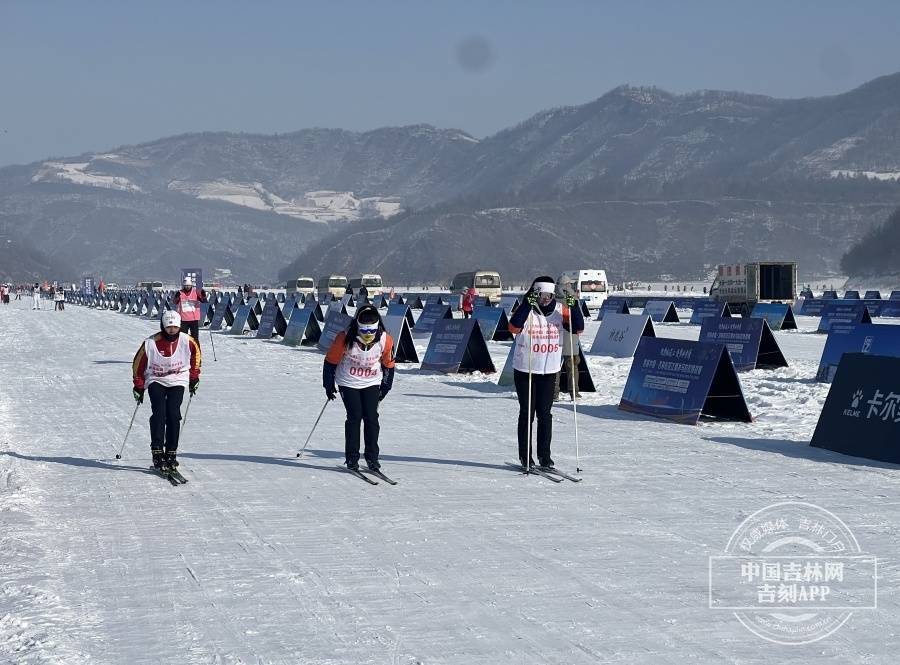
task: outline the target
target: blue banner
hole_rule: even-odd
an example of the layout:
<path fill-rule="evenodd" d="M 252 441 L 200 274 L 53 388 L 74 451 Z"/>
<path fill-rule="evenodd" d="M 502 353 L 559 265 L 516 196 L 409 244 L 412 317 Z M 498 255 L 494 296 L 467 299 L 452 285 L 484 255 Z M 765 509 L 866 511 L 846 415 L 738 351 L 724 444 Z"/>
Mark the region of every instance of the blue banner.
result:
<path fill-rule="evenodd" d="M 789 366 L 768 325 L 767 320 L 762 317 L 719 319 L 710 317 L 703 321 L 699 338 L 701 342 L 718 343 L 726 344 L 734 366 L 737 371 L 747 371 L 755 369 L 770 369 Z"/>
<path fill-rule="evenodd" d="M 661 323 L 678 323 L 679 319 L 673 303 L 671 301 L 653 300 L 646 303 L 643 313 L 649 315 L 654 322 Z"/>
<path fill-rule="evenodd" d="M 84 276 L 82 279 L 82 286 L 81 291 L 82 295 L 87 296 L 91 296 L 94 294 L 95 288 L 94 278 L 91 276 Z"/>
<path fill-rule="evenodd" d="M 900 301 L 900 290 L 893 290 L 889 296 L 889 300 L 894 301 Z"/>
<path fill-rule="evenodd" d="M 881 300 L 882 298 L 880 291 L 876 290 L 866 290 L 864 296 L 864 300 Z"/>
<path fill-rule="evenodd" d="M 656 337 L 652 321 L 647 314 L 620 314 L 608 312 L 598 330 L 588 355 L 595 355 L 622 358 L 633 357 L 642 337 Z"/>
<path fill-rule="evenodd" d="M 858 353 L 847 353 L 842 357 L 816 427 L 810 445 L 849 455 L 896 464 L 900 463 L 900 404 L 900 358 Z"/>
<path fill-rule="evenodd" d="M 881 312 L 881 317 L 890 317 L 895 318 L 900 317 L 900 301 L 887 301 L 882 305 Z"/>
<path fill-rule="evenodd" d="M 413 329 L 415 325 L 415 320 L 409 306 L 404 303 L 393 303 L 388 306 L 387 312 L 387 316 L 402 316 L 406 319 L 408 328 Z"/>
<path fill-rule="evenodd" d="M 515 350 L 515 343 L 513 343 L 508 353 L 497 383 L 498 386 L 510 386 L 514 385 L 514 366 L 513 366 Z"/>
<path fill-rule="evenodd" d="M 630 312 L 627 301 L 624 297 L 616 296 L 611 296 L 604 301 L 599 310 L 596 320 L 602 321 L 606 313 L 609 312 L 620 314 L 629 314 Z"/>
<path fill-rule="evenodd" d="M 352 317 L 338 310 L 334 310 L 329 312 L 325 319 L 324 325 L 317 346 L 320 350 L 327 353 L 337 335 L 341 332 L 346 331 L 352 321 Z"/>
<path fill-rule="evenodd" d="M 244 304 L 239 307 L 235 313 L 233 322 L 227 334 L 238 335 L 243 335 L 245 331 L 258 329 L 258 321 L 254 310 L 252 304 Z"/>
<path fill-rule="evenodd" d="M 855 290 L 849 290 L 845 292 L 843 299 L 848 300 L 859 300 L 860 296 L 859 292 Z"/>
<path fill-rule="evenodd" d="M 837 293 L 835 290 L 825 290 L 820 298 L 825 299 L 836 299 L 838 298 Z"/>
<path fill-rule="evenodd" d="M 318 321 L 311 310 L 307 309 L 294 308 L 291 313 L 287 328 L 283 337 L 282 343 L 289 346 L 306 345 L 313 345 L 317 343 L 321 335 L 321 330 Z"/>
<path fill-rule="evenodd" d="M 449 306 L 445 304 L 429 304 L 424 307 L 415 325 L 414 332 L 417 333 L 430 334 L 435 327 L 437 321 L 443 319 L 452 319 L 452 314 Z"/>
<path fill-rule="evenodd" d="M 706 317 L 723 318 L 730 318 L 732 315 L 727 303 L 708 300 L 697 302 L 693 308 L 692 314 L 689 323 L 699 325 Z"/>
<path fill-rule="evenodd" d="M 511 316 L 519 304 L 519 296 L 509 295 L 501 296 L 499 307 L 505 311 L 508 317 Z"/>
<path fill-rule="evenodd" d="M 278 302 L 274 297 L 266 301 L 265 307 L 259 320 L 259 324 L 257 330 L 256 338 L 261 339 L 269 339 L 274 335 L 284 336 L 286 331 L 287 325 Z"/>
<path fill-rule="evenodd" d="M 864 299 L 862 301 L 868 309 L 871 317 L 880 317 L 884 306 L 886 304 L 884 300 Z"/>
<path fill-rule="evenodd" d="M 797 329 L 796 323 L 791 305 L 778 303 L 757 303 L 754 307 L 751 314 L 751 318 L 764 318 L 768 323 L 770 330 L 788 330 Z"/>
<path fill-rule="evenodd" d="M 722 419 L 748 422 L 752 420 L 744 398 L 740 383 L 725 345 L 683 340 L 643 337 L 639 345 L 619 405 L 619 409 L 670 420 L 677 423 L 696 424 L 701 414 Z"/>
<path fill-rule="evenodd" d="M 842 357 L 846 353 L 861 353 L 881 356 L 900 357 L 900 326 L 879 324 L 851 324 L 843 326 L 836 326 L 829 332 L 816 375 L 816 380 L 822 382 L 832 382 Z"/>
<path fill-rule="evenodd" d="M 838 301 L 831 301 L 823 309 L 817 332 L 830 332 L 833 326 L 846 326 L 850 324 L 865 323 L 871 323 L 871 317 L 868 309 L 863 302 L 859 301 L 854 302 Z"/>
<path fill-rule="evenodd" d="M 826 299 L 821 299 L 817 300 L 813 299 L 806 299 L 803 301 L 799 314 L 806 316 L 821 316 L 824 309 L 830 300 Z"/>
<path fill-rule="evenodd" d="M 509 330 L 508 325 L 508 321 L 505 310 L 501 308 L 487 307 L 474 307 L 472 316 L 478 323 L 481 329 L 484 339 L 488 341 L 508 341 L 513 339 L 513 336 Z"/>
<path fill-rule="evenodd" d="M 495 368 L 480 330 L 474 319 L 439 319 L 436 323 L 421 366 L 422 370 L 432 370 L 444 373 L 471 372 L 493 373 Z"/>

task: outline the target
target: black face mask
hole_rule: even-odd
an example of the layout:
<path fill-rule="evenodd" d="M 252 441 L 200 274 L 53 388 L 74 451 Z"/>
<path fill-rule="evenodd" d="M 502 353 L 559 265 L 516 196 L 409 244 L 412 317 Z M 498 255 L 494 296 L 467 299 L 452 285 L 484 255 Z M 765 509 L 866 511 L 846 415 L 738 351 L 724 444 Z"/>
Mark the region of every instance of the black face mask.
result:
<path fill-rule="evenodd" d="M 166 341 L 172 342 L 179 338 L 180 330 L 173 335 L 168 334 L 165 329 L 165 328 L 161 326 L 161 330 L 163 337 Z"/>

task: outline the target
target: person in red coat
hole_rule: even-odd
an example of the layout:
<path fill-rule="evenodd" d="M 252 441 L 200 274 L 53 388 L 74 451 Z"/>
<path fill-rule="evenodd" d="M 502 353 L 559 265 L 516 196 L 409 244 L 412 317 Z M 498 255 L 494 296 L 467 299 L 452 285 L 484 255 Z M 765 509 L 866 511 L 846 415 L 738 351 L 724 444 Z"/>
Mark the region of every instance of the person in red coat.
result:
<path fill-rule="evenodd" d="M 133 397 L 139 403 L 143 402 L 145 391 L 149 394 L 152 410 L 150 419 L 151 451 L 154 467 L 162 472 L 179 466 L 176 457 L 180 432 L 181 406 L 186 388 L 192 396 L 198 390 L 202 359 L 200 348 L 194 339 L 181 331 L 181 320 L 177 312 L 169 310 L 162 314 L 159 332 L 145 339 L 135 354 L 133 361 Z"/>
<path fill-rule="evenodd" d="M 464 318 L 468 318 L 472 315 L 477 295 L 477 291 L 472 287 L 468 287 L 464 293 L 462 298 L 461 309 L 462 309 Z"/>

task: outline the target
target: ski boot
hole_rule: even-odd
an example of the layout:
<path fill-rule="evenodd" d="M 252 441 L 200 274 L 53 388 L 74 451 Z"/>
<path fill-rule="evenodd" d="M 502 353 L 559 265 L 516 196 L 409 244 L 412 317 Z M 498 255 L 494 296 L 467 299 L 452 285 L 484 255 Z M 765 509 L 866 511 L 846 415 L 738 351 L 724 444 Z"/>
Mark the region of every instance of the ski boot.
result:
<path fill-rule="evenodd" d="M 151 451 L 153 468 L 158 471 L 165 471 L 165 454 L 163 450 L 153 449 Z"/>
<path fill-rule="evenodd" d="M 178 463 L 175 451 L 166 451 L 165 456 L 164 464 L 164 468 L 169 471 L 177 471 Z"/>
<path fill-rule="evenodd" d="M 554 461 L 548 457 L 540 461 L 539 469 L 540 468 L 554 469 Z"/>

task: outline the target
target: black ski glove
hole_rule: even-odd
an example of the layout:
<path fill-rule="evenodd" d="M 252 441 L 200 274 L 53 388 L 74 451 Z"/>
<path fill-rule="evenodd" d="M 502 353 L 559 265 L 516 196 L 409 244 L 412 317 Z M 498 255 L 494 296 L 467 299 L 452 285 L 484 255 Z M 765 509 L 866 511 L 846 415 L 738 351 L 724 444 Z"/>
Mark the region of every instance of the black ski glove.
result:
<path fill-rule="evenodd" d="M 199 385 L 199 379 L 197 379 L 189 382 L 189 392 L 191 396 L 195 395 L 198 389 Z"/>
<path fill-rule="evenodd" d="M 144 396 L 144 389 L 133 388 L 133 398 L 138 404 L 142 404 Z"/>
<path fill-rule="evenodd" d="M 326 361 L 323 364 L 323 386 L 328 400 L 333 400 L 336 398 L 337 390 L 335 384 L 335 375 L 337 366 Z"/>
<path fill-rule="evenodd" d="M 383 368 L 383 377 L 380 385 L 379 394 L 379 401 L 384 399 L 391 389 L 394 375 L 394 368 Z"/>

